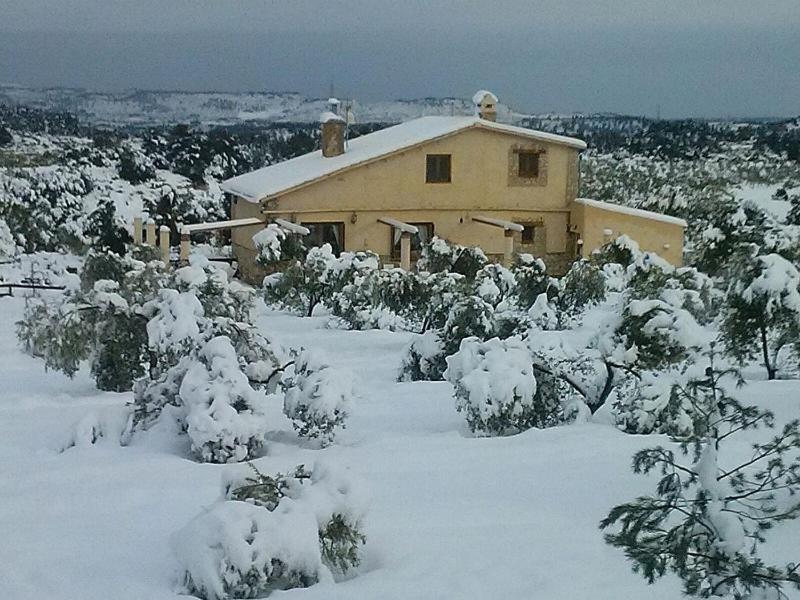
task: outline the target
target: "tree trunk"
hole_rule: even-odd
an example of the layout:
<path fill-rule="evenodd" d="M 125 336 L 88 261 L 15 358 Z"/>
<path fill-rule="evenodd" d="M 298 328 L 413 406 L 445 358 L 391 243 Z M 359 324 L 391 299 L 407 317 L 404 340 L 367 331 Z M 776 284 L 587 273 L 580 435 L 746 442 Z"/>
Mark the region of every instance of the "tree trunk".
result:
<path fill-rule="evenodd" d="M 766 328 L 763 324 L 758 328 L 760 329 L 761 341 L 764 364 L 767 370 L 768 376 L 768 380 L 774 380 L 776 377 L 776 369 L 770 360 Z"/>

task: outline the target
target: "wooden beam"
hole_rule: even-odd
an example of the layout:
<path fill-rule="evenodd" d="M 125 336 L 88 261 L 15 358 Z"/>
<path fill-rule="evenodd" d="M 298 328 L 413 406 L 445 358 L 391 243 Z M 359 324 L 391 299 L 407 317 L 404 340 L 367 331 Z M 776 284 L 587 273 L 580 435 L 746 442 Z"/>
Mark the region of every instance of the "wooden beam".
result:
<path fill-rule="evenodd" d="M 189 234 L 202 231 L 210 231 L 265 224 L 265 220 L 257 217 L 252 217 L 225 221 L 192 224 L 183 226 L 181 231 Z"/>
<path fill-rule="evenodd" d="M 523 225 L 509 221 L 478 215 L 472 217 L 472 220 L 481 223 L 501 228 L 507 231 L 523 232 L 524 228 Z"/>
<path fill-rule="evenodd" d="M 417 234 L 419 230 L 416 226 L 388 217 L 379 217 L 377 220 L 382 223 L 390 226 L 399 230 L 404 233 L 413 234 Z"/>
<path fill-rule="evenodd" d="M 302 225 L 292 222 L 282 218 L 275 218 L 274 222 L 285 229 L 292 233 L 305 236 L 310 234 L 310 230 Z"/>

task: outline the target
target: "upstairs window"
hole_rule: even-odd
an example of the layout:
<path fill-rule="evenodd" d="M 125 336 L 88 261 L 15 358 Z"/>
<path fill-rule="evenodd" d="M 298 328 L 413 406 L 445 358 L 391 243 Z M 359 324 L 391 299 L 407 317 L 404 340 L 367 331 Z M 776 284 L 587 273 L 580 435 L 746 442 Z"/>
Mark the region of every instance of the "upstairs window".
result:
<path fill-rule="evenodd" d="M 429 154 L 426 158 L 426 183 L 451 183 L 451 154 Z"/>
<path fill-rule="evenodd" d="M 528 179 L 535 179 L 539 177 L 539 153 L 534 151 L 520 151 L 518 154 L 518 177 Z"/>

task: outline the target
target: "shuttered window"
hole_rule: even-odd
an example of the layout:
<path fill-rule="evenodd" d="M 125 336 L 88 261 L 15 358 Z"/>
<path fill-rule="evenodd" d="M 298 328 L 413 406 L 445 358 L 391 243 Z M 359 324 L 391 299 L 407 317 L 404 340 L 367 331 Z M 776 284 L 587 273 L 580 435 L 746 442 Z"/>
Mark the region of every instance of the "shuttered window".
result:
<path fill-rule="evenodd" d="M 426 183 L 451 183 L 451 154 L 429 154 L 426 158 Z"/>

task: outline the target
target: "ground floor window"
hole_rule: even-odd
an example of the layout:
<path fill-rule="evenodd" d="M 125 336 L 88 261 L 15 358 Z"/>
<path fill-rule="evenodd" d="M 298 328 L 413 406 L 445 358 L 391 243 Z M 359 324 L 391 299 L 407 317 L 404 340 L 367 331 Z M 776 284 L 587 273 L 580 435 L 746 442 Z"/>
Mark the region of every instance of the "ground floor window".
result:
<path fill-rule="evenodd" d="M 309 229 L 310 233 L 302 238 L 307 247 L 320 247 L 326 243 L 330 244 L 334 255 L 338 256 L 344 249 L 344 222 L 306 223 L 301 223 L 305 227 Z"/>
<path fill-rule="evenodd" d="M 535 225 L 530 223 L 523 223 L 523 230 L 521 233 L 521 243 L 523 244 L 530 245 L 535 243 Z"/>
<path fill-rule="evenodd" d="M 408 223 L 418 228 L 418 233 L 411 236 L 411 260 L 418 260 L 422 246 L 430 241 L 434 233 L 434 227 L 433 223 Z M 402 232 L 396 228 L 391 228 L 391 235 L 392 247 L 391 258 L 399 261 L 401 252 L 401 238 Z"/>

